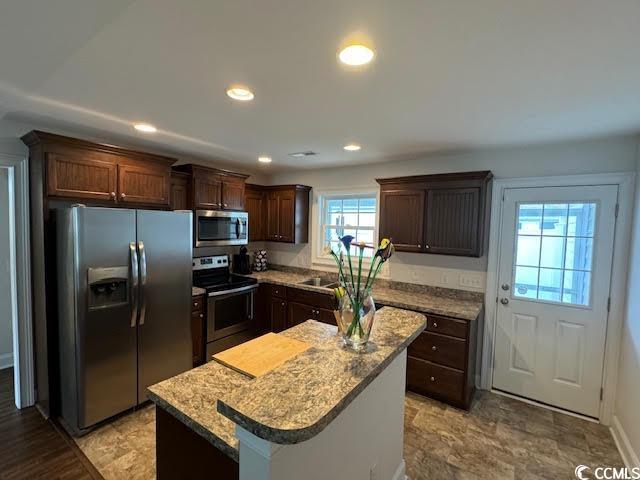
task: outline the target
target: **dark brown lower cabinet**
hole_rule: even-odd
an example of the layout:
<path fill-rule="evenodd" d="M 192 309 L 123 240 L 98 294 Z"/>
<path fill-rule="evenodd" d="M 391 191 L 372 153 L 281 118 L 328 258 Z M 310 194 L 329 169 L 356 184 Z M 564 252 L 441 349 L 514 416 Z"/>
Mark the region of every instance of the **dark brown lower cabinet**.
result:
<path fill-rule="evenodd" d="M 407 375 L 407 389 L 416 393 L 431 397 L 460 408 L 469 409 L 475 389 L 475 374 L 477 331 L 478 322 L 482 320 L 483 312 L 476 319 L 470 321 L 435 315 L 427 315 L 427 327 L 408 348 Z"/>
<path fill-rule="evenodd" d="M 273 332 L 280 332 L 287 328 L 287 301 L 283 299 L 276 297 L 272 297 L 270 300 L 270 308 L 271 328 Z"/>
<path fill-rule="evenodd" d="M 192 297 L 191 324 L 193 363 L 194 367 L 201 365 L 205 362 L 205 324 L 204 295 Z"/>
<path fill-rule="evenodd" d="M 239 476 L 239 464 L 223 453 L 197 433 L 160 407 L 156 407 L 156 479 L 161 480 L 199 480 L 203 479 L 224 480 L 237 480 Z"/>

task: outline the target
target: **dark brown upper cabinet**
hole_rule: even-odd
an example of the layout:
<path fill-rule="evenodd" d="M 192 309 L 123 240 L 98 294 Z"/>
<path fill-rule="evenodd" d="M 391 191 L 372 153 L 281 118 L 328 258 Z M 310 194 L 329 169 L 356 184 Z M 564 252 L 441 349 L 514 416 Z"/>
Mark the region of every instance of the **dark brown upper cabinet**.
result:
<path fill-rule="evenodd" d="M 98 144 L 86 141 L 39 131 L 33 131 L 23 137 L 23 141 L 30 147 L 30 157 L 42 159 L 44 167 L 45 191 L 47 197 L 68 199 L 91 200 L 96 202 L 128 205 L 169 206 L 171 165 L 177 160 L 172 158 L 130 150 L 110 145 Z"/>
<path fill-rule="evenodd" d="M 185 164 L 174 167 L 174 171 L 186 173 L 190 176 L 188 192 L 188 208 L 192 209 L 217 210 L 245 210 L 244 199 L 245 181 L 248 175 L 241 174 L 228 171 L 191 164 Z"/>
<path fill-rule="evenodd" d="M 308 242 L 309 200 L 309 194 L 311 187 L 299 185 L 266 186 L 248 185 L 245 194 L 245 204 L 252 206 L 246 209 L 249 213 L 249 232 L 250 240 L 263 240 L 296 244 Z"/>
<path fill-rule="evenodd" d="M 381 191 L 380 199 L 380 236 L 391 238 L 398 251 L 478 257 L 483 255 L 488 231 L 487 222 L 490 209 L 491 185 L 492 174 L 488 171 L 471 172 L 378 179 Z"/>
<path fill-rule="evenodd" d="M 265 239 L 266 219 L 266 194 L 261 187 L 247 184 L 245 188 L 245 197 L 244 201 L 246 210 L 248 214 L 248 229 L 249 241 L 260 241 Z"/>
<path fill-rule="evenodd" d="M 182 172 L 172 171 L 171 176 L 170 199 L 170 206 L 172 210 L 183 210 L 188 209 L 189 185 L 190 176 L 186 173 Z"/>

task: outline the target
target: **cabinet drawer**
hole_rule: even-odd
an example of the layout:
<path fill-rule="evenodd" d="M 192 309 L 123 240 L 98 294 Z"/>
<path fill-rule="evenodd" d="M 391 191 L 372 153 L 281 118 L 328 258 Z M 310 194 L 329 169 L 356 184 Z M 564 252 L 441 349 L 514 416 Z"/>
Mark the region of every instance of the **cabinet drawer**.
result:
<path fill-rule="evenodd" d="M 410 390 L 425 395 L 433 395 L 445 399 L 450 400 L 458 404 L 464 403 L 464 382 L 465 378 L 464 373 L 450 368 L 434 364 L 430 362 L 409 356 L 407 364 L 407 385 Z"/>
<path fill-rule="evenodd" d="M 286 299 L 287 297 L 287 288 L 283 286 L 277 285 L 271 285 L 270 288 L 270 292 L 271 296 L 279 298 Z"/>
<path fill-rule="evenodd" d="M 427 323 L 426 330 L 465 339 L 467 338 L 467 322 L 463 320 L 458 320 L 450 318 L 431 315 L 427 315 Z"/>
<path fill-rule="evenodd" d="M 192 308 L 191 306 L 192 313 L 198 312 L 202 312 L 203 311 L 204 297 L 202 296 L 198 296 L 196 297 L 192 297 Z"/>
<path fill-rule="evenodd" d="M 287 296 L 288 300 L 304 304 L 323 309 L 332 310 L 334 305 L 334 300 L 332 294 L 325 294 L 304 290 L 292 288 L 287 288 Z"/>
<path fill-rule="evenodd" d="M 466 360 L 466 341 L 457 338 L 426 332 L 422 332 L 418 338 L 409 346 L 408 351 L 409 355 L 415 357 L 462 370 L 465 370 Z"/>

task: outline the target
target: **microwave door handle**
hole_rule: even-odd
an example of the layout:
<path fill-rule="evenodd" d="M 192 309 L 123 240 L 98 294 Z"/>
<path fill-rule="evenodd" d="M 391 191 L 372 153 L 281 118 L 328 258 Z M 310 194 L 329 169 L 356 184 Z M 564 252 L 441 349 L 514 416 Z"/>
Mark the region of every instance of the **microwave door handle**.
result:
<path fill-rule="evenodd" d="M 236 221 L 236 238 L 240 239 L 242 232 L 242 223 L 240 218 L 237 218 Z"/>
<path fill-rule="evenodd" d="M 140 326 L 144 325 L 145 321 L 146 313 L 146 306 L 147 302 L 145 289 L 147 281 L 147 268 L 146 253 L 143 241 L 138 241 L 138 249 L 140 253 L 140 287 L 139 291 L 141 300 L 140 313 L 140 320 L 139 324 Z"/>
<path fill-rule="evenodd" d="M 137 319 L 138 307 L 138 286 L 139 282 L 138 269 L 139 268 L 138 261 L 138 256 L 135 242 L 130 242 L 129 246 L 130 250 L 131 274 L 131 279 L 130 294 L 132 306 L 131 311 L 130 327 L 135 328 Z"/>

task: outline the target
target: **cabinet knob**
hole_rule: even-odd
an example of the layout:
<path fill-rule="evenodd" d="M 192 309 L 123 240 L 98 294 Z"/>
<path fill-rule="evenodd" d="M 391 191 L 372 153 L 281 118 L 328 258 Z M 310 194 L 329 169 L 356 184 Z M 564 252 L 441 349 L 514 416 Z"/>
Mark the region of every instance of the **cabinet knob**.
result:
<path fill-rule="evenodd" d="M 425 249 L 430 249 L 430 247 L 427 243 L 425 246 Z"/>
<path fill-rule="evenodd" d="M 199 303 L 198 305 L 198 302 L 194 302 L 194 307 L 198 307 Z"/>
<path fill-rule="evenodd" d="M 283 302 L 280 304 L 283 306 L 285 306 L 285 303 Z"/>
<path fill-rule="evenodd" d="M 120 195 L 123 200 L 126 196 L 126 195 L 123 191 Z"/>
<path fill-rule="evenodd" d="M 115 198 L 114 199 L 116 198 L 116 194 L 115 192 L 111 192 L 110 194 L 111 198 Z"/>
<path fill-rule="evenodd" d="M 228 205 L 229 204 L 225 203 L 222 205 L 226 208 Z"/>
<path fill-rule="evenodd" d="M 199 318 L 203 318 L 203 314 L 199 314 Z"/>
<path fill-rule="evenodd" d="M 434 376 L 431 376 L 430 379 L 431 382 L 435 382 L 435 380 L 436 380 Z"/>
<path fill-rule="evenodd" d="M 422 248 L 421 244 L 417 244 L 418 249 L 419 248 Z"/>
<path fill-rule="evenodd" d="M 434 345 L 433 347 L 432 345 L 432 351 L 436 351 L 437 349 L 438 348 Z"/>
<path fill-rule="evenodd" d="M 438 326 L 437 322 L 433 322 L 433 327 L 435 328 L 439 327 Z"/>

